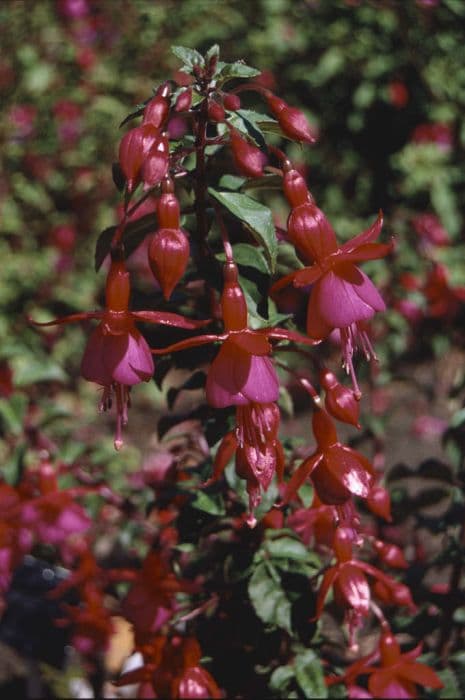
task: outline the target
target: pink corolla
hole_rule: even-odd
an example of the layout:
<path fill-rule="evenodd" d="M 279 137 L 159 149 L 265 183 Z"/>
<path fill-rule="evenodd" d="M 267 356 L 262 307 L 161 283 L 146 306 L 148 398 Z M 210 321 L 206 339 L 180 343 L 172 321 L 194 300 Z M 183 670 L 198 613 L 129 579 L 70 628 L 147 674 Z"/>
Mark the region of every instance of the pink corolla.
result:
<path fill-rule="evenodd" d="M 206 394 L 208 403 L 217 408 L 232 406 L 242 406 L 254 403 L 268 404 L 277 400 L 279 393 L 279 381 L 273 363 L 269 356 L 272 351 L 269 339 L 295 341 L 313 345 L 319 342 L 288 330 L 279 328 L 266 328 L 255 330 L 249 329 L 247 306 L 243 292 L 238 282 L 238 272 L 236 264 L 229 260 L 224 267 L 224 287 L 221 299 L 222 312 L 225 331 L 222 335 L 203 335 L 188 339 L 162 349 L 151 350 L 155 354 L 159 354 L 181 350 L 217 341 L 222 343 L 220 350 L 210 367 L 207 377 Z"/>
<path fill-rule="evenodd" d="M 146 341 L 134 324 L 136 320 L 175 326 L 186 329 L 193 329 L 204 325 L 209 321 L 193 321 L 174 313 L 151 311 L 129 311 L 130 281 L 124 262 L 117 253 L 112 260 L 106 283 L 106 307 L 103 311 L 79 313 L 45 323 L 33 323 L 40 326 L 48 326 L 89 319 L 100 319 L 100 324 L 93 331 L 88 341 L 81 364 L 82 377 L 103 386 L 103 394 L 99 407 L 102 412 L 110 408 L 114 397 L 116 401 L 117 422 L 115 438 L 115 449 L 119 449 L 123 446 L 122 427 L 128 420 L 127 413 L 130 403 L 130 391 L 131 387 L 152 377 L 154 369 L 152 354 Z"/>
<path fill-rule="evenodd" d="M 392 250 L 392 244 L 380 244 L 374 242 L 380 233 L 383 222 L 381 213 L 373 224 L 365 231 L 341 246 L 337 242 L 334 230 L 323 212 L 317 208 L 310 194 L 296 188 L 294 170 L 285 174 L 285 191 L 294 206 L 288 220 L 288 236 L 304 261 L 310 265 L 287 275 L 272 286 L 274 293 L 290 283 L 298 288 L 311 287 L 307 313 L 307 334 L 318 341 L 327 338 L 334 329 L 339 329 L 343 351 L 343 363 L 353 382 L 355 391 L 359 393 L 354 371 L 352 358 L 357 345 L 361 347 L 367 359 L 377 359 L 367 333 L 366 324 L 376 312 L 385 310 L 385 304 L 380 294 L 369 278 L 354 264 L 386 256 Z M 287 193 L 286 178 L 290 180 L 291 174 L 293 190 Z"/>

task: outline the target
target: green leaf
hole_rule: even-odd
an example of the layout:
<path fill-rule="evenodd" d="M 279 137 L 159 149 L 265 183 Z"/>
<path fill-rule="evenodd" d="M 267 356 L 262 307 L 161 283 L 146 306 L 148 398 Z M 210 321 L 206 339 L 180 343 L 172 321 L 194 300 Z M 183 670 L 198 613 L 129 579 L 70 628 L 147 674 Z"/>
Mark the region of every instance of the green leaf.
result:
<path fill-rule="evenodd" d="M 213 44 L 208 50 L 205 55 L 205 62 L 207 63 L 215 56 L 218 58 L 220 54 L 220 48 L 218 44 Z"/>
<path fill-rule="evenodd" d="M 138 104 L 136 107 L 135 111 L 132 112 L 125 117 L 119 125 L 119 129 L 120 128 L 130 121 L 142 115 L 145 109 L 146 105 L 148 101 L 146 101 L 146 102 Z"/>
<path fill-rule="evenodd" d="M 266 143 L 262 132 L 256 122 L 246 116 L 248 114 L 246 113 L 255 114 L 247 110 L 239 110 L 230 114 L 229 122 L 242 133 L 252 138 L 256 145 L 263 149 L 266 148 Z"/>
<path fill-rule="evenodd" d="M 24 355 L 16 359 L 15 366 L 15 382 L 17 387 L 29 386 L 41 382 L 67 382 L 67 376 L 63 369 L 51 359 L 35 358 Z"/>
<path fill-rule="evenodd" d="M 288 536 L 284 536 L 273 540 L 266 543 L 266 548 L 272 558 L 286 558 L 301 561 L 307 560 L 308 556 L 308 549 L 299 539 Z"/>
<path fill-rule="evenodd" d="M 323 670 L 320 661 L 315 653 L 311 650 L 306 650 L 295 657 L 295 671 L 296 679 L 303 692 L 305 697 L 310 698 L 328 698 L 328 691 L 324 679 Z"/>
<path fill-rule="evenodd" d="M 224 502 L 220 494 L 208 494 L 201 490 L 198 490 L 194 499 L 191 504 L 193 508 L 214 515 L 220 516 L 225 515 L 225 509 Z"/>
<path fill-rule="evenodd" d="M 106 228 L 100 233 L 96 243 L 95 254 L 94 259 L 95 267 L 95 271 L 98 272 L 105 258 L 109 252 L 112 240 L 117 227 L 115 226 L 111 226 Z"/>
<path fill-rule="evenodd" d="M 218 67 L 218 72 L 216 76 L 218 83 L 222 83 L 233 78 L 248 78 L 255 77 L 261 74 L 261 71 L 247 65 L 241 61 L 236 61 L 233 63 L 225 63 L 219 62 Z"/>
<path fill-rule="evenodd" d="M 127 224 L 123 231 L 122 240 L 125 250 L 126 258 L 140 245 L 146 235 L 155 231 L 158 225 L 155 213 L 149 213 Z M 110 252 L 111 244 L 117 226 L 112 226 L 103 230 L 99 236 L 96 243 L 95 258 L 95 271 L 99 270 L 106 256 Z"/>
<path fill-rule="evenodd" d="M 226 174 L 221 177 L 219 181 L 219 186 L 228 190 L 238 191 L 245 182 L 247 181 L 246 178 L 234 175 Z"/>
<path fill-rule="evenodd" d="M 8 400 L 4 398 L 0 399 L 0 419 L 5 428 L 5 432 L 15 435 L 21 434 L 23 427 L 23 423 L 28 401 L 27 397 L 21 393 L 14 393 Z"/>
<path fill-rule="evenodd" d="M 203 56 L 196 50 L 181 46 L 172 46 L 171 49 L 172 53 L 183 62 L 185 66 L 191 68 L 195 65 L 199 65 L 204 68 L 205 62 Z"/>
<path fill-rule="evenodd" d="M 267 262 L 265 258 L 261 247 L 256 247 L 252 245 L 244 243 L 241 243 L 233 246 L 233 251 L 234 259 L 237 264 L 253 268 L 264 274 L 270 274 L 270 270 Z M 218 260 L 225 261 L 225 254 L 221 253 L 216 256 Z"/>
<path fill-rule="evenodd" d="M 255 200 L 244 194 L 227 192 L 219 192 L 209 187 L 209 194 L 213 197 L 223 206 L 235 216 L 240 219 L 253 236 L 258 243 L 262 245 L 272 273 L 274 273 L 277 253 L 277 242 L 274 223 L 270 209 Z"/>
<path fill-rule="evenodd" d="M 291 697 L 290 692 L 295 675 L 294 669 L 290 664 L 285 666 L 280 666 L 273 671 L 270 678 L 269 685 L 270 691 L 278 697 L 282 698 L 284 697 L 288 698 Z"/>
<path fill-rule="evenodd" d="M 291 604 L 287 597 L 285 592 L 279 582 L 280 580 L 278 573 L 271 565 L 266 562 L 261 562 L 256 568 L 249 582 L 248 589 L 249 596 L 255 611 L 258 616 L 265 624 L 283 628 L 291 633 Z"/>

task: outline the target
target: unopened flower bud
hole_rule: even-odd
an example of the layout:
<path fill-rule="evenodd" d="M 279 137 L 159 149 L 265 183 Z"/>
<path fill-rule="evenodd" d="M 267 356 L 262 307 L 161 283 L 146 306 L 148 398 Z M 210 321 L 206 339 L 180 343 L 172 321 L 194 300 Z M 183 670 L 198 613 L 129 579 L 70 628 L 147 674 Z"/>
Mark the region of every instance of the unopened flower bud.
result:
<path fill-rule="evenodd" d="M 185 90 L 178 95 L 174 108 L 175 112 L 182 112 L 187 111 L 190 109 L 192 101 L 192 88 L 188 86 Z"/>
<path fill-rule="evenodd" d="M 382 562 L 394 568 L 407 568 L 408 566 L 403 553 L 401 549 L 396 545 L 389 543 L 382 542 L 381 540 L 375 540 L 374 544 L 374 548 Z"/>
<path fill-rule="evenodd" d="M 223 94 L 223 103 L 225 108 L 230 111 L 235 111 L 241 108 L 241 101 L 238 95 L 232 94 Z"/>
<path fill-rule="evenodd" d="M 217 122 L 225 122 L 225 111 L 222 105 L 212 99 L 208 99 L 208 116 L 210 121 Z"/>
<path fill-rule="evenodd" d="M 158 129 L 164 124 L 169 112 L 169 101 L 165 98 L 161 96 L 155 96 L 145 107 L 143 119 L 143 124 L 151 124 Z"/>
<path fill-rule="evenodd" d="M 145 124 L 130 130 L 123 137 L 120 143 L 119 152 L 119 162 L 122 170 L 127 180 L 127 188 L 129 192 L 132 192 L 139 182 L 141 168 L 148 153 L 156 141 L 158 135 L 158 131 L 152 124 Z"/>
<path fill-rule="evenodd" d="M 392 520 L 391 513 L 390 493 L 384 488 L 379 486 L 375 486 L 370 491 L 366 500 L 366 503 L 371 512 L 389 522 Z"/>
<path fill-rule="evenodd" d="M 325 402 L 325 406 L 327 410 L 332 416 L 341 421 L 355 426 L 361 428 L 359 421 L 360 404 L 353 391 L 339 383 L 335 375 L 327 369 L 323 369 L 320 374 L 320 382 L 326 393 Z"/>
<path fill-rule="evenodd" d="M 230 144 L 233 157 L 236 166 L 241 173 L 249 177 L 259 177 L 263 175 L 263 167 L 266 161 L 266 157 L 259 148 L 251 144 L 239 134 L 237 130 L 231 127 L 230 130 Z"/>
<path fill-rule="evenodd" d="M 165 176 L 168 170 L 169 162 L 169 143 L 166 134 L 161 134 L 154 142 L 142 166 L 142 178 L 144 182 L 144 189 L 148 189 L 158 184 Z"/>
<path fill-rule="evenodd" d="M 185 272 L 189 258 L 189 243 L 186 235 L 181 229 L 169 228 L 161 228 L 154 235 L 150 243 L 148 251 L 148 258 L 151 269 L 162 289 L 163 295 L 167 301 L 170 297 L 173 290 Z"/>
<path fill-rule="evenodd" d="M 309 143 L 315 143 L 316 137 L 312 130 L 308 121 L 303 112 L 296 108 L 292 108 L 284 101 L 271 93 L 267 95 L 268 105 L 276 118 L 284 134 L 290 138 Z"/>

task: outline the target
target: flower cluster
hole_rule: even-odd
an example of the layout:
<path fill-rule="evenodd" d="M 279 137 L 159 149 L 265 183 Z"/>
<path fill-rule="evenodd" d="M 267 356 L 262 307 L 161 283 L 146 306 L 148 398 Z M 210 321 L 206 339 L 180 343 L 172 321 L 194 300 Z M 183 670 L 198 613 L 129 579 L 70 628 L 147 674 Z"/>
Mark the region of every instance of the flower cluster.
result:
<path fill-rule="evenodd" d="M 357 636 L 370 616 L 381 621 L 380 668 L 359 663 L 342 677 L 350 689 L 359 675 L 368 675 L 368 692 L 381 697 L 414 697 L 417 685 L 440 687 L 434 672 L 401 652 L 378 605 L 416 607 L 408 588 L 380 567 L 403 568 L 407 565 L 401 549 L 385 541 L 378 526 L 368 527 L 357 513 L 359 499 L 378 518 L 391 519 L 389 497 L 371 460 L 337 437 L 336 420 L 360 429 L 360 401 L 362 393 L 356 370 L 356 350 L 360 349 L 368 361 L 377 361 L 368 323 L 386 307 L 381 294 L 359 265 L 391 255 L 394 243 L 378 243 L 384 221 L 381 212 L 371 226 L 350 240 L 340 244 L 327 217 L 317 205 L 301 173 L 276 146 L 268 146 L 259 126 L 263 120 L 241 107 L 240 92 L 253 91 L 266 100 L 272 129 L 299 143 L 313 144 L 317 138 L 305 115 L 257 83 L 249 82 L 225 91 L 226 81 L 254 77 L 254 70 L 244 65 L 220 63 L 216 46 L 205 56 L 178 47 L 178 54 L 186 60 L 184 80 L 163 82 L 146 104 L 127 119 L 142 119 L 121 138 L 118 163 L 125 195 L 120 224 L 97 244 L 109 255 L 103 310 L 83 312 L 37 325 L 49 326 L 87 320 L 99 321 L 88 339 L 81 365 L 82 377 L 102 387 L 100 411 L 116 406 L 115 448 L 122 448 L 132 386 L 150 381 L 156 370 L 153 357 L 161 355 L 172 367 L 186 351 L 213 343 L 218 349 L 209 365 L 205 355 L 205 403 L 200 415 L 206 421 L 221 423 L 221 433 L 205 447 L 204 460 L 210 470 L 201 496 L 215 492 L 232 459 L 236 476 L 245 481 L 247 496 L 245 518 L 234 521 L 235 536 L 245 520 L 249 527 L 258 525 L 258 507 L 273 489 L 278 496 L 264 528 L 278 522 L 297 534 L 307 549 L 311 544 L 328 559 L 311 581 L 319 581 L 314 619 L 321 617 L 330 589 L 347 625 L 350 649 L 357 648 Z M 57 592 L 74 587 L 82 605 L 65 608 L 80 652 L 89 656 L 107 644 L 113 627 L 103 603 L 106 587 L 117 580 L 132 584 L 119 609 L 134 629 L 134 651 L 140 654 L 139 668 L 125 672 L 116 685 L 137 683 L 142 697 L 221 697 L 221 690 L 201 662 L 200 642 L 181 625 L 190 615 L 178 618 L 180 596 L 198 589 L 174 573 L 167 550 L 178 542 L 166 532 L 144 558 L 140 570 L 104 571 L 88 548 L 75 557 L 75 570 Z M 43 467 L 38 496 L 24 506 L 21 494 L 3 486 L 2 549 L 4 561 L 20 556 L 31 528 L 49 541 L 60 545 L 63 533 L 84 531 L 89 523 L 66 491 L 57 492 Z M 246 187 L 277 180 L 290 210 L 282 237 L 294 250 L 303 267 L 291 268 L 271 285 L 270 296 L 278 305 L 272 321 L 262 307 L 269 295 L 251 294 L 247 268 L 258 258 L 254 281 L 266 272 L 273 275 L 278 245 L 269 210 L 245 193 Z M 312 439 L 300 465 L 292 471 L 295 454 L 280 438 L 280 391 L 284 381 L 277 370 L 288 371 L 312 399 Z M 157 283 L 153 290 L 154 310 L 135 310 L 131 296 L 131 281 L 126 260 L 133 237 L 145 243 L 149 265 Z M 171 508 L 159 509 L 169 523 L 191 499 L 189 474 L 168 477 L 174 461 L 172 456 L 149 485 L 156 491 L 160 483 L 174 490 Z M 152 348 L 135 323 L 157 324 L 190 332 L 214 323 L 212 331 Z M 279 314 L 283 291 L 291 286 L 308 297 L 305 333 L 295 329 L 289 314 Z M 331 336 L 339 339 L 343 366 L 352 381 L 349 389 L 317 355 L 317 347 Z M 229 158 L 238 174 L 230 187 L 212 186 L 219 151 Z M 282 352 L 300 353 L 310 360 L 304 374 L 282 361 Z M 179 298 L 205 320 L 198 320 L 163 309 Z M 435 278 L 428 289 L 433 310 L 438 282 Z M 312 504 L 305 508 L 303 491 L 312 487 Z M 376 556 L 379 568 L 365 560 Z M 217 442 L 214 458 L 209 450 Z"/>

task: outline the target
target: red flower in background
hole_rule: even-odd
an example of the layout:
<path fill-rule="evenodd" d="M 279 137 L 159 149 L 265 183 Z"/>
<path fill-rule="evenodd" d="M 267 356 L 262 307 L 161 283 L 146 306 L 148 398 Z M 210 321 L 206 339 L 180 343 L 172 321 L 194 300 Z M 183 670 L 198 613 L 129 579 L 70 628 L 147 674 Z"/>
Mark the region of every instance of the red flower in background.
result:
<path fill-rule="evenodd" d="M 422 644 L 408 652 L 401 653 L 399 644 L 386 623 L 384 623 L 377 650 L 348 667 L 342 678 L 331 678 L 327 679 L 328 686 L 343 679 L 348 687 L 352 686 L 358 676 L 369 675 L 368 686 L 370 697 L 391 699 L 395 698 L 407 699 L 420 697 L 421 689 L 426 688 L 438 689 L 443 687 L 443 683 L 435 672 L 427 665 L 416 661 L 422 650 Z M 377 667 L 369 665 L 379 657 L 381 661 L 381 666 Z"/>
<path fill-rule="evenodd" d="M 191 637 L 185 638 L 178 636 L 170 637 L 161 636 L 155 637 L 152 642 L 141 649 L 144 659 L 144 666 L 126 673 L 114 684 L 119 687 L 140 682 L 139 697 L 150 698 L 222 698 L 222 693 L 210 673 L 200 666 L 201 650 L 197 640 Z"/>

